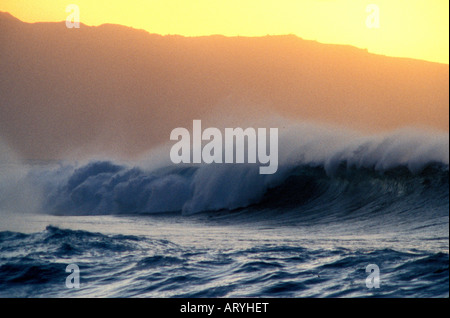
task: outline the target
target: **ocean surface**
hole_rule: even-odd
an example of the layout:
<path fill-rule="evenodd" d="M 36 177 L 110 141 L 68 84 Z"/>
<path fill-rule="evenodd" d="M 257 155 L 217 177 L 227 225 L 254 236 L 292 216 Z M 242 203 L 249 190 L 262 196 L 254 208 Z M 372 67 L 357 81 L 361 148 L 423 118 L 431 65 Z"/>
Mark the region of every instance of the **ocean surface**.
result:
<path fill-rule="evenodd" d="M 250 165 L 184 165 L 152 164 L 123 162 L 106 158 L 77 162 L 52 162 L 2 163 L 0 170 L 0 297 L 449 297 L 449 195 L 448 134 L 400 132 L 376 137 L 334 139 L 323 134 L 290 147 L 293 136 L 282 138 L 280 145 L 280 167 L 275 175 L 258 175 L 258 167 Z M 80 288 L 67 288 L 68 264 L 77 264 L 80 276 Z M 369 264 L 379 268 L 379 287 L 368 288 Z"/>

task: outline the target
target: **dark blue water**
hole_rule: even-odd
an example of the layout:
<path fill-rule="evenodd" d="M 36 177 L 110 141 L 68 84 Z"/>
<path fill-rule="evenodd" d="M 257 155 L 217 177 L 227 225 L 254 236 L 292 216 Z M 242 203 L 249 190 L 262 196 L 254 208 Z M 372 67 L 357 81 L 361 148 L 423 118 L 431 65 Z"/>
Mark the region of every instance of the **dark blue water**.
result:
<path fill-rule="evenodd" d="M 197 168 L 162 169 L 149 173 L 141 169 L 100 161 L 77 168 L 61 166 L 55 170 L 32 172 L 32 180 L 59 180 L 46 183 L 45 207 L 48 213 L 31 215 L 12 213 L 3 215 L 0 236 L 0 297 L 7 297 L 358 297 L 449 297 L 449 180 L 448 165 L 430 163 L 415 173 L 404 167 L 380 170 L 362 167 L 336 166 L 331 173 L 324 166 L 297 165 L 283 171 L 283 178 L 268 183 L 266 177 L 239 170 L 241 195 L 234 193 L 228 197 L 229 185 L 237 180 L 229 171 L 219 184 L 209 184 L 207 189 L 199 189 L 195 181 L 202 177 Z M 70 289 L 65 286 L 67 264 L 76 264 L 80 270 L 80 288 Z M 366 266 L 376 264 L 380 271 L 380 288 L 368 288 Z M 214 210 L 205 199 L 209 194 L 215 188 L 213 204 L 219 203 Z M 155 213 L 164 206 L 170 207 L 163 213 Z M 262 189 L 253 184 L 266 182 Z"/>

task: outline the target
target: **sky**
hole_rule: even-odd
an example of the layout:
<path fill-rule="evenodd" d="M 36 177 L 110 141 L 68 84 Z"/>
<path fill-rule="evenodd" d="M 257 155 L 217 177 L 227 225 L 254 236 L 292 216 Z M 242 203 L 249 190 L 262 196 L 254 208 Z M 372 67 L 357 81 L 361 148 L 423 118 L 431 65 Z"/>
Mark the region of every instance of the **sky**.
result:
<path fill-rule="evenodd" d="M 304 39 L 318 41 L 322 43 L 347 44 L 366 49 L 373 53 L 401 57 L 407 57 L 449 64 L 449 0 L 256 0 L 154 0 L 123 0 L 1 0 L 0 11 L 7 11 L 24 22 L 64 21 L 68 15 L 66 5 L 75 4 L 79 7 L 81 23 L 94 26 L 106 23 L 119 24 L 159 34 L 177 34 L 187 36 L 198 36 L 216 34 L 228 36 L 256 36 L 294 34 Z"/>

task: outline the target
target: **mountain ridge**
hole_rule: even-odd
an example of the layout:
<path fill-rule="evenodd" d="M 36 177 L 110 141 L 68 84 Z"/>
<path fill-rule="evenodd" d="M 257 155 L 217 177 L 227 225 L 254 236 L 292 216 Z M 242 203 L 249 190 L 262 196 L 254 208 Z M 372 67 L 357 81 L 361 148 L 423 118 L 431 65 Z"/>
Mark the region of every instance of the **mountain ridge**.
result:
<path fill-rule="evenodd" d="M 111 24 L 96 26 L 81 25 L 81 29 L 66 29 L 64 22 L 24 23 L 9 14 L 0 13 L 0 66 L 3 71 L 0 76 L 0 136 L 26 158 L 50 158 L 63 157 L 76 149 L 86 153 L 98 149 L 100 144 L 103 151 L 114 150 L 129 155 L 139 154 L 154 146 L 168 141 L 170 132 L 175 127 L 190 127 L 193 119 L 212 119 L 207 124 L 216 124 L 214 117 L 226 116 L 252 119 L 258 116 L 271 116 L 275 114 L 296 120 L 316 121 L 368 132 L 391 130 L 406 126 L 419 126 L 448 131 L 448 65 L 427 61 L 378 55 L 353 46 L 321 43 L 302 39 L 294 35 L 254 37 L 228 37 L 219 35 L 196 37 L 185 37 L 177 35 L 158 35 L 144 30 Z"/>

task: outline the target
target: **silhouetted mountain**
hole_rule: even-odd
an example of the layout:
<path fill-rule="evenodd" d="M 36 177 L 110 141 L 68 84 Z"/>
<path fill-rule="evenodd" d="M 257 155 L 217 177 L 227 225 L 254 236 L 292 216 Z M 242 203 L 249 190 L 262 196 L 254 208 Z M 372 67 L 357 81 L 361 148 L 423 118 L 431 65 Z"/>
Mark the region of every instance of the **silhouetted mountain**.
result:
<path fill-rule="evenodd" d="M 29 158 L 55 158 L 70 150 L 96 147 L 134 154 L 141 152 L 156 144 L 169 141 L 170 131 L 176 127 L 191 127 L 193 119 L 204 119 L 219 114 L 248 117 L 270 115 L 276 113 L 289 118 L 323 121 L 367 131 L 387 130 L 407 125 L 429 126 L 447 131 L 449 126 L 449 65 L 404 58 L 396 58 L 377 55 L 350 46 L 322 44 L 293 36 L 239 37 L 210 36 L 204 37 L 162 36 L 118 25 L 102 25 L 94 28 L 82 24 L 80 29 L 67 29 L 64 23 L 23 23 L 7 13 L 0 13 L 0 136 L 16 149 Z"/>

